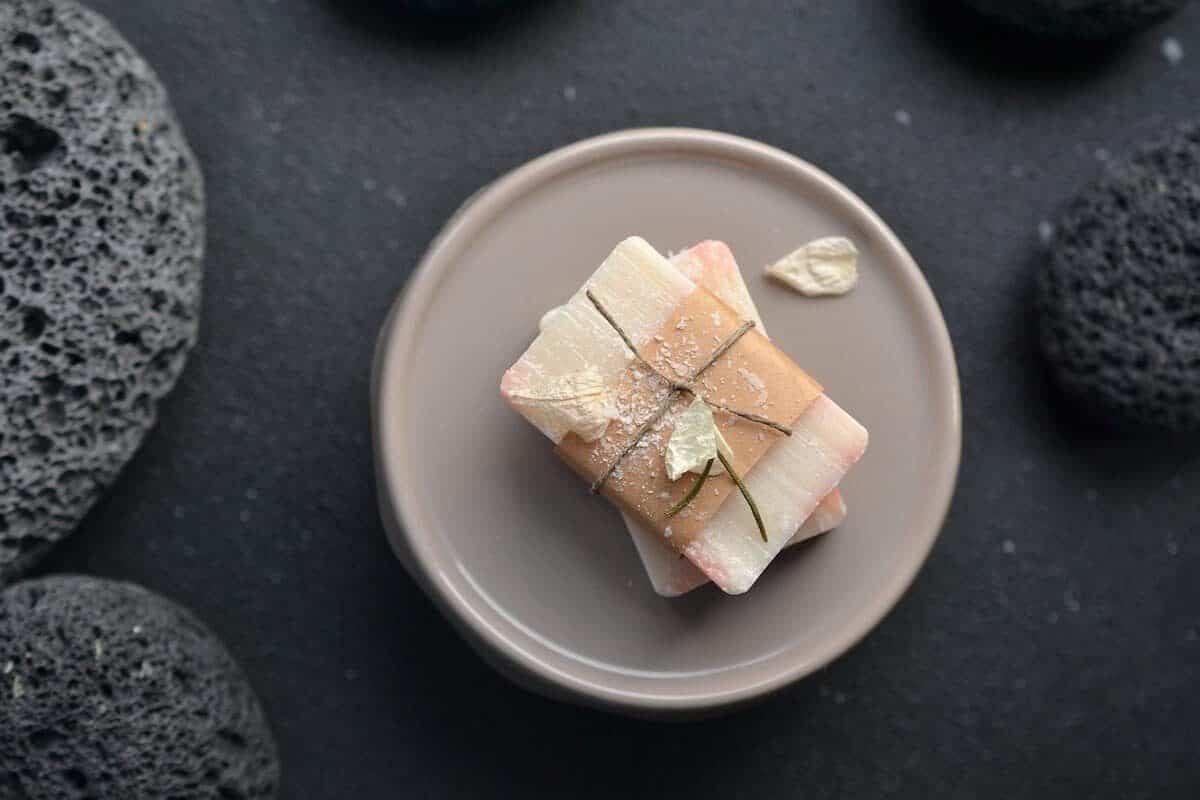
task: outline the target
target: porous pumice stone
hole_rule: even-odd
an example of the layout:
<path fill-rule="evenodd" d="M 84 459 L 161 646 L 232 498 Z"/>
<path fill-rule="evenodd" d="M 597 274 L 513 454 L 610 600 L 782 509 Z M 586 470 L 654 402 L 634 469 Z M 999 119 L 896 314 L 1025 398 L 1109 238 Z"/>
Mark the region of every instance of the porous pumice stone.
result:
<path fill-rule="evenodd" d="M 1037 295 L 1042 349 L 1060 385 L 1094 417 L 1121 427 L 1144 426 L 1180 431 L 1200 429 L 1200 126 L 1177 130 L 1168 140 L 1146 148 L 1128 162 L 1112 166 L 1106 175 L 1074 200 L 1060 217 L 1048 261 L 1037 277 Z"/>
<path fill-rule="evenodd" d="M 196 336 L 201 290 L 204 209 L 202 177 L 158 80 L 130 45 L 104 19 L 68 0 L 4 0 L 0 10 L 0 586 L 26 571 L 53 543 L 69 533 L 131 457 L 156 418 L 156 404 L 174 385 Z"/>
<path fill-rule="evenodd" d="M 1107 39 L 1129 34 L 1153 24 L 1186 5 L 1189 0 L 965 0 L 966 4 L 981 14 L 1015 28 L 1019 28 L 1040 36 L 1071 39 Z"/>
<path fill-rule="evenodd" d="M 163 598 L 131 584 L 76 576 L 58 576 L 20 582 L 0 593 L 0 798 L 31 800 L 66 800 L 73 798 L 259 800 L 275 797 L 280 771 L 274 742 L 256 695 L 223 645 L 191 614 Z"/>

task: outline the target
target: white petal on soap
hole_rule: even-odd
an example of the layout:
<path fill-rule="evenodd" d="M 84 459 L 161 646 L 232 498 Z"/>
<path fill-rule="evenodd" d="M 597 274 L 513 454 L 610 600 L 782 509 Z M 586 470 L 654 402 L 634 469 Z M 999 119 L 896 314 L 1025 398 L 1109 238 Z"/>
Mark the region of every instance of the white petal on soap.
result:
<path fill-rule="evenodd" d="M 702 473 L 706 464 L 711 460 L 716 461 L 718 450 L 728 458 L 732 456 L 729 446 L 717 429 L 711 408 L 701 399 L 697 398 L 677 418 L 666 449 L 666 465 L 669 479 L 675 481 L 687 472 Z M 714 464 L 710 474 L 719 474 L 723 471 L 718 462 Z"/>
<path fill-rule="evenodd" d="M 857 262 L 858 252 L 853 242 L 843 237 L 829 237 L 816 240 L 805 245 L 765 269 L 767 274 L 809 297 L 840 295 L 851 291 L 857 283 Z"/>
<path fill-rule="evenodd" d="M 501 380 L 501 394 L 536 427 L 557 445 L 568 432 L 557 415 L 543 413 L 541 406 L 522 404 L 515 397 L 519 395 L 537 395 L 530 387 L 545 386 L 552 380 L 594 368 L 613 386 L 633 358 L 620 338 L 586 298 L 584 288 L 591 288 L 607 307 L 619 316 L 620 323 L 637 347 L 642 347 L 665 325 L 680 302 L 695 290 L 695 285 L 643 240 L 632 236 L 618 245 L 582 288 L 567 303 L 542 318 L 539 335 Z"/>
<path fill-rule="evenodd" d="M 554 376 L 512 392 L 510 398 L 513 403 L 523 408 L 534 409 L 558 426 L 577 435 L 586 441 L 593 442 L 602 436 L 609 423 L 616 415 L 615 399 L 602 374 L 593 366 L 579 372 Z"/>

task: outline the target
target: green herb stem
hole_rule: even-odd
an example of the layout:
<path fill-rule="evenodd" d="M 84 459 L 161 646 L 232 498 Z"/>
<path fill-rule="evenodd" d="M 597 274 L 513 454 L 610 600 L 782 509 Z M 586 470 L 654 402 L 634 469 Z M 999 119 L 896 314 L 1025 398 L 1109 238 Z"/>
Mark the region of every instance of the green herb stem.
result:
<path fill-rule="evenodd" d="M 718 451 L 718 457 L 729 475 L 735 483 L 749 506 L 763 542 L 768 542 L 767 532 L 759 510 L 753 498 L 745 484 L 726 457 Z"/>
<path fill-rule="evenodd" d="M 690 504 L 698 495 L 709 476 L 715 460 L 710 458 L 707 462 L 703 471 L 684 498 L 683 498 L 666 513 L 665 517 L 669 519 L 675 516 Z"/>

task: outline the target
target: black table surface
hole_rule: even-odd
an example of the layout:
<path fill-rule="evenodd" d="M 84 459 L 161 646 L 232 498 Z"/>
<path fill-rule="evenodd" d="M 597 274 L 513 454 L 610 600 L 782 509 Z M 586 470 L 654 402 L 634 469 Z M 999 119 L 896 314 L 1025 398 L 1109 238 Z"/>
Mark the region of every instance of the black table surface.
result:
<path fill-rule="evenodd" d="M 853 797 L 1196 797 L 1200 771 L 1200 448 L 1150 439 L 1114 439 L 1083 427 L 1047 384 L 1031 335 L 1030 284 L 1042 253 L 1038 227 L 1112 158 L 1200 111 L 1200 6 L 1118 47 L 1038 46 L 995 36 L 945 7 L 912 0 L 546 0 L 480 27 L 427 25 L 385 0 L 92 0 L 146 56 L 166 83 L 207 176 L 209 245 L 201 340 L 154 433 L 110 493 L 41 571 L 82 571 L 140 582 L 193 608 L 229 643 L 261 695 L 281 745 L 285 798 L 556 796 Z M 964 458 L 956 500 L 940 541 L 912 590 L 868 640 L 821 673 L 734 717 L 678 726 L 632 721 L 534 698 L 490 671 L 454 633 L 392 557 L 375 511 L 367 406 L 370 356 L 379 324 L 424 249 L 451 212 L 479 186 L 536 155 L 591 134 L 644 125 L 687 125 L 737 132 L 795 152 L 837 175 L 877 210 L 915 254 L 943 306 L 958 354 L 964 395 Z M 1171 36 L 1186 57 L 1173 65 L 1162 51 Z"/>

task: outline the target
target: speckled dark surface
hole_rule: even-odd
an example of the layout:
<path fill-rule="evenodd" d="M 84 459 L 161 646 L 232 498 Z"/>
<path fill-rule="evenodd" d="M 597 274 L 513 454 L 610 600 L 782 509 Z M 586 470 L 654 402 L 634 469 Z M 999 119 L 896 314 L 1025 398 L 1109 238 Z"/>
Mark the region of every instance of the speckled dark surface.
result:
<path fill-rule="evenodd" d="M 1038 227 L 1116 155 L 1195 113 L 1200 80 L 1200 6 L 1115 49 L 1031 50 L 988 38 L 963 18 L 916 1 L 746 2 L 738 16 L 717 24 L 725 0 L 547 2 L 464 36 L 371 11 L 365 1 L 95 0 L 159 71 L 206 172 L 209 200 L 205 319 L 199 344 L 159 423 L 115 488 L 46 566 L 135 580 L 190 607 L 223 638 L 258 690 L 279 739 L 285 798 L 550 796 L 747 797 L 1194 798 L 1200 771 L 1200 447 L 1180 442 L 1110 440 L 1075 422 L 1035 358 L 1031 280 L 1040 255 Z M 375 515 L 366 409 L 369 359 L 377 327 L 420 253 L 448 215 L 478 186 L 535 155 L 588 134 L 652 123 L 729 129 L 799 153 L 841 178 L 883 214 L 920 261 L 944 307 L 962 370 L 966 437 L 959 493 L 943 537 L 908 597 L 861 646 L 819 676 L 730 719 L 667 728 L 559 706 L 515 689 L 472 655 L 391 557 Z M 1166 36 L 1182 45 L 1186 58 L 1172 67 L 1161 51 Z"/>

